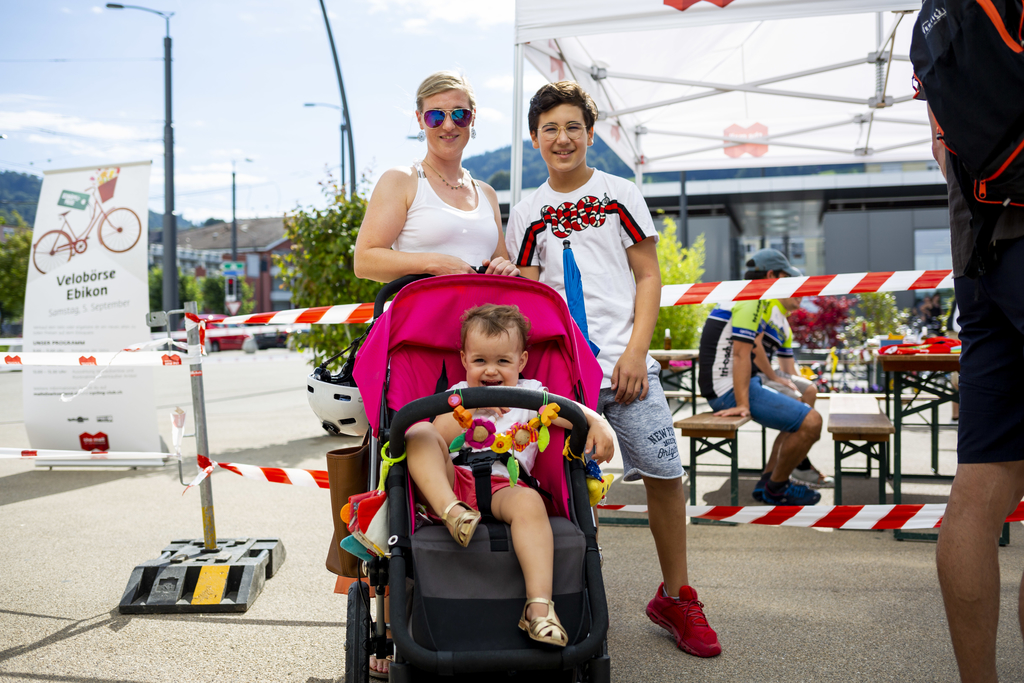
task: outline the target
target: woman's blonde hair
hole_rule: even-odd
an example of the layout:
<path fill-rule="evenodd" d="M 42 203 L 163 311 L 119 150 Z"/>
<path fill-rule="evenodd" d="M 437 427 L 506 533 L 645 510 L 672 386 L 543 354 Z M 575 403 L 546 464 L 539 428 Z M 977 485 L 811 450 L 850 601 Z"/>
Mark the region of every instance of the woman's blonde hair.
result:
<path fill-rule="evenodd" d="M 419 112 L 423 112 L 423 101 L 427 98 L 437 94 L 451 90 L 458 90 L 463 92 L 468 96 L 470 108 L 475 109 L 476 105 L 474 90 L 465 76 L 454 71 L 447 70 L 437 72 L 427 77 L 420 85 L 416 94 L 416 105 Z"/>

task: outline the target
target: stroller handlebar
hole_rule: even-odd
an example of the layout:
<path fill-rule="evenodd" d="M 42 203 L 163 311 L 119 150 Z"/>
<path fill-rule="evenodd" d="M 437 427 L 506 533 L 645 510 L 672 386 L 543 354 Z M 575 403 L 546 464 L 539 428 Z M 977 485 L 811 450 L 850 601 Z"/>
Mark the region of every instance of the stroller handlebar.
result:
<path fill-rule="evenodd" d="M 545 403 L 544 392 L 512 387 L 475 387 L 461 390 L 462 406 L 468 409 L 496 406 L 521 408 L 531 410 L 539 410 Z M 448 397 L 456 392 L 446 391 L 410 402 L 397 413 L 390 429 L 390 455 L 395 458 L 405 452 L 404 434 L 409 427 L 417 422 L 451 411 L 452 407 L 448 402 Z M 559 407 L 559 417 L 569 420 L 573 427 L 570 437 L 569 446 L 572 453 L 582 454 L 586 441 L 588 425 L 585 415 L 573 401 L 555 394 L 547 394 L 547 403 L 556 403 Z"/>
<path fill-rule="evenodd" d="M 374 306 L 374 319 L 379 318 L 383 312 L 387 301 L 399 292 L 405 286 L 415 281 L 434 276 L 429 274 L 411 274 L 399 278 L 383 285 L 376 296 Z M 486 274 L 487 266 L 482 265 L 475 268 L 476 274 Z"/>

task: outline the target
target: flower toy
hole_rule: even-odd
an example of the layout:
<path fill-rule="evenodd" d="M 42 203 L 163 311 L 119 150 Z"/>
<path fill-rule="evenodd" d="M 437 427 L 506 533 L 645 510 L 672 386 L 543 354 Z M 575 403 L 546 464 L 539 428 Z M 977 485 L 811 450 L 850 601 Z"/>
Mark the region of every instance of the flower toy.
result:
<path fill-rule="evenodd" d="M 539 449 L 545 451 L 550 441 L 550 436 L 548 428 L 553 420 L 557 419 L 559 410 L 559 405 L 552 403 L 542 407 L 537 416 L 530 420 L 529 426 L 538 432 L 537 440 Z"/>
<path fill-rule="evenodd" d="M 508 434 L 503 433 L 495 435 L 494 441 L 491 445 L 492 450 L 498 453 L 507 453 L 512 447 L 513 442 L 512 437 Z"/>
<path fill-rule="evenodd" d="M 532 443 L 538 442 L 539 437 L 536 429 L 529 424 L 519 423 L 515 423 L 509 430 L 512 440 L 512 446 L 518 452 L 522 452 Z"/>
<path fill-rule="evenodd" d="M 455 407 L 453 414 L 458 424 L 464 429 L 468 429 L 471 425 L 473 421 L 473 417 L 472 414 L 460 405 Z"/>
<path fill-rule="evenodd" d="M 478 419 L 474 419 L 466 432 L 465 443 L 469 446 L 475 449 L 483 449 L 491 447 L 495 440 L 495 435 L 496 429 L 494 423 L 488 420 Z"/>

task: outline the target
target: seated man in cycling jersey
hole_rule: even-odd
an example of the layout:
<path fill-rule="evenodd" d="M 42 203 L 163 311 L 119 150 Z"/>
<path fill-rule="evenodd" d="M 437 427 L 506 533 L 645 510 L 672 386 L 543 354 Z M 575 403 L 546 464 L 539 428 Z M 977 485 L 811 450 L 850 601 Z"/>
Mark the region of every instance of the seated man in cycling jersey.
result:
<path fill-rule="evenodd" d="M 731 307 L 719 307 L 712 311 L 705 324 L 700 343 L 700 364 L 699 383 L 701 392 L 718 416 L 751 416 L 755 422 L 780 431 L 777 461 L 771 472 L 764 474 L 756 490 L 762 490 L 763 502 L 774 505 L 814 505 L 820 500 L 820 494 L 803 485 L 791 482 L 790 474 L 805 458 L 812 445 L 820 439 L 822 423 L 821 415 L 808 405 L 762 385 L 762 378 L 753 373 L 755 344 L 762 344 L 767 336 L 771 346 L 773 337 L 767 334 L 774 304 L 767 300 L 735 302 Z M 748 260 L 745 279 L 769 279 L 801 275 L 780 251 L 762 248 Z"/>
<path fill-rule="evenodd" d="M 767 324 L 761 343 L 754 346 L 755 376 L 761 377 L 763 386 L 800 401 L 814 408 L 817 396 L 817 390 L 813 383 L 801 376 L 796 367 L 793 350 L 793 333 L 787 317 L 800 307 L 801 298 L 788 298 L 779 300 L 770 300 Z M 814 467 L 806 456 L 792 472 L 791 477 L 814 488 L 830 488 L 834 486 L 834 478 L 824 474 Z M 762 479 L 754 489 L 753 496 L 757 501 L 762 501 L 764 484 L 777 463 L 778 455 L 788 433 L 782 431 L 775 442 Z M 778 358 L 778 369 L 772 367 L 773 356 Z"/>

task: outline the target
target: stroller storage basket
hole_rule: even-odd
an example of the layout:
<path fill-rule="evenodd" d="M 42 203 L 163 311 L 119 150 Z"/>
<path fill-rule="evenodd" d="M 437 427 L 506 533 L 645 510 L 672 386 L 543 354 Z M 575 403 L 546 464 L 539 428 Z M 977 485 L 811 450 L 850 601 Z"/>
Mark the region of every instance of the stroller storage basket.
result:
<path fill-rule="evenodd" d="M 445 607 L 445 592 L 437 575 L 447 561 L 477 563 L 486 582 L 488 570 L 494 574 L 492 581 L 502 582 L 499 565 L 515 555 L 501 552 L 501 534 L 506 534 L 511 549 L 511 537 L 505 524 L 480 525 L 470 548 L 457 548 L 443 527 L 426 527 L 410 542 L 410 496 L 404 462 L 392 467 L 386 482 L 390 509 L 391 556 L 389 585 L 394 606 L 410 604 L 406 576 L 417 575 L 412 620 L 405 609 L 392 609 L 390 624 L 399 659 L 427 672 L 446 675 L 515 670 L 570 669 L 602 655 L 608 626 L 608 614 L 594 527 L 587 494 L 582 458 L 571 458 L 567 466 L 571 501 L 568 518 L 552 517 L 556 553 L 555 606 L 570 635 L 570 645 L 560 650 L 542 649 L 515 626 L 525 598 L 511 598 L 508 585 L 498 587 L 493 596 L 476 601 L 475 609 L 484 611 L 467 624 L 465 615 L 472 615 L 475 594 L 471 589 Z M 462 405 L 469 409 L 496 405 L 536 410 L 546 403 L 558 403 L 560 414 L 574 425 L 569 440 L 569 452 L 581 456 L 586 441 L 587 420 L 575 403 L 559 396 L 510 387 L 484 387 L 461 390 Z M 452 410 L 446 399 L 453 392 L 443 392 L 410 402 L 398 412 L 390 429 L 390 454 L 393 458 L 405 451 L 404 432 L 414 423 Z M 449 570 L 452 577 L 468 578 L 472 569 Z M 410 558 L 426 559 L 425 567 L 412 567 Z M 433 572 L 430 580 L 419 586 L 425 571 Z M 575 575 L 558 576 L 561 568 Z"/>

